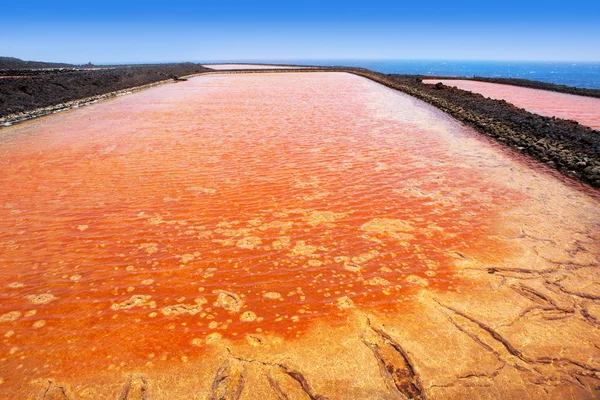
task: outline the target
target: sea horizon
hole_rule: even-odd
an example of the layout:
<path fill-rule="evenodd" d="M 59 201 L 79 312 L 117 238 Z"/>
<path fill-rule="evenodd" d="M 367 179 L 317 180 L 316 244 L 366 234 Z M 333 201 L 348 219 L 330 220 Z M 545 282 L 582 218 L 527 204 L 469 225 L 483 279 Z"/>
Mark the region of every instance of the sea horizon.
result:
<path fill-rule="evenodd" d="M 600 61 L 527 61 L 517 60 L 511 61 L 419 59 L 284 59 L 263 58 L 265 59 L 226 59 L 204 60 L 158 61 L 130 62 L 108 62 L 98 63 L 94 65 L 112 65 L 145 64 L 180 62 L 191 62 L 205 64 L 280 64 L 316 66 L 337 66 L 366 68 L 381 73 L 474 78 L 472 77 L 499 78 L 518 78 L 583 88 L 600 89 Z"/>
<path fill-rule="evenodd" d="M 585 88 L 600 89 L 600 62 L 542 61 L 487 61 L 465 60 L 394 60 L 380 59 L 376 60 L 356 59 L 348 59 L 326 60 L 322 59 L 304 60 L 293 60 L 261 60 L 262 63 L 270 63 L 308 65 L 323 65 L 350 66 L 367 68 L 377 72 L 389 74 L 406 74 L 459 77 L 516 78 L 534 80 L 563 85 Z M 245 62 L 260 62 L 249 60 Z"/>

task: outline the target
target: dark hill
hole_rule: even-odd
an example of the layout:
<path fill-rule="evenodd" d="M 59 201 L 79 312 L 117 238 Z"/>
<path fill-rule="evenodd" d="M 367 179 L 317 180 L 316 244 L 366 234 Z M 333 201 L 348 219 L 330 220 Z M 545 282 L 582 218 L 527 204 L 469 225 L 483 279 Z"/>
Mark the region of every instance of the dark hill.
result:
<path fill-rule="evenodd" d="M 55 68 L 74 67 L 74 65 L 63 63 L 53 63 L 33 61 L 25 61 L 17 58 L 11 57 L 0 57 L 0 69 L 26 69 L 49 68 Z"/>

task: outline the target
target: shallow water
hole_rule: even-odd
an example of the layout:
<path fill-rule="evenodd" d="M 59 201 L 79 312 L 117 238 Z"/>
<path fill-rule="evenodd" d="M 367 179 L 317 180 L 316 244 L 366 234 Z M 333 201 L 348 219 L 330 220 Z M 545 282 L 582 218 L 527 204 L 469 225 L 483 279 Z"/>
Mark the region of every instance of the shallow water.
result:
<path fill-rule="evenodd" d="M 600 131 L 600 99 L 542 90 L 526 88 L 509 85 L 467 80 L 449 80 L 427 79 L 423 83 L 433 84 L 440 82 L 448 86 L 455 86 L 461 89 L 475 92 L 494 99 L 503 99 L 516 106 L 541 115 L 573 120 Z"/>
<path fill-rule="evenodd" d="M 385 313 L 399 312 L 423 286 L 433 291 L 460 291 L 461 279 L 454 273 L 455 264 L 471 258 L 490 265 L 522 255 L 523 250 L 512 242 L 515 231 L 503 227 L 505 217 L 531 200 L 569 220 L 578 231 L 586 223 L 596 226 L 589 210 L 598 210 L 598 202 L 571 190 L 544 168 L 524 163 L 429 106 L 360 77 L 342 73 L 248 74 L 203 76 L 0 130 L 0 243 L 0 321 L 4 388 L 15 388 L 32 379 L 53 376 L 69 378 L 101 371 L 121 371 L 170 366 L 202 356 L 202 346 L 221 339 L 239 340 L 254 332 L 290 340 L 301 336 L 315 319 L 344 320 L 346 310 L 353 307 Z M 554 219 L 552 234 L 572 231 Z M 546 197 L 549 181 L 558 188 L 550 200 Z M 540 222 L 524 214 L 518 221 Z M 541 173 L 543 178 L 529 179 L 524 175 Z M 550 204 L 572 199 L 556 208 Z"/>

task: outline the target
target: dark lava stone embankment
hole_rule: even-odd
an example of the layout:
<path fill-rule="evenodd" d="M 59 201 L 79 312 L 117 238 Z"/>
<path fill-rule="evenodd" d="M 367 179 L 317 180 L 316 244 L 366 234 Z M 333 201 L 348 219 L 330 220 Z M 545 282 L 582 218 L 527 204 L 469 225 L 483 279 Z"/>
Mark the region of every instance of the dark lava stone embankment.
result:
<path fill-rule="evenodd" d="M 182 76 L 204 72 L 209 70 L 201 65 L 190 63 L 169 64 L 122 66 L 95 68 L 61 68 L 37 70 L 5 70 L 0 72 L 0 118 L 41 108 L 99 95 L 149 84 Z"/>
<path fill-rule="evenodd" d="M 436 77 L 433 79 L 465 79 L 484 82 L 503 84 L 528 88 L 537 89 L 590 97 L 600 98 L 600 89 L 581 88 L 544 82 L 514 78 L 492 78 L 478 77 L 468 78 L 446 77 Z M 431 79 L 431 77 L 423 76 L 422 79 Z"/>
<path fill-rule="evenodd" d="M 479 132 L 491 137 L 557 169 L 568 176 L 575 177 L 595 187 L 600 187 L 600 132 L 573 121 L 547 117 L 531 113 L 502 100 L 493 100 L 478 94 L 439 84 L 433 85 L 424 85 L 420 76 L 396 75 L 387 75 L 361 69 L 347 70 L 418 98 L 438 108 L 472 127 Z"/>

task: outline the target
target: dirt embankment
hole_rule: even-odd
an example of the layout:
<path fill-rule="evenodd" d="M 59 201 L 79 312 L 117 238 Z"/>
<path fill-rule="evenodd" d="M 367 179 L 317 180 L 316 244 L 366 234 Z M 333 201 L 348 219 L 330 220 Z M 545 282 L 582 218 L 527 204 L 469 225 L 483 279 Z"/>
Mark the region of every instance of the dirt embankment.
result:
<path fill-rule="evenodd" d="M 579 124 L 575 121 L 547 117 L 534 114 L 501 100 L 493 100 L 478 94 L 439 84 L 433 85 L 424 85 L 419 76 L 397 75 L 387 75 L 361 69 L 353 69 L 352 72 L 408 94 L 433 105 L 457 119 L 471 126 L 479 132 L 500 141 L 557 169 L 567 175 L 575 177 L 595 187 L 600 187 L 600 132 Z"/>
<path fill-rule="evenodd" d="M 74 68 L 68 69 L 58 68 L 39 70 L 26 69 L 20 70 L 5 70 L 0 72 L 0 118 L 41 108 L 121 90 L 135 87 L 182 76 L 210 70 L 198 64 L 188 63 L 175 64 L 105 67 L 101 68 Z"/>

